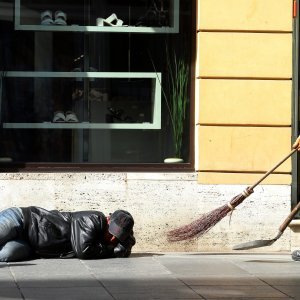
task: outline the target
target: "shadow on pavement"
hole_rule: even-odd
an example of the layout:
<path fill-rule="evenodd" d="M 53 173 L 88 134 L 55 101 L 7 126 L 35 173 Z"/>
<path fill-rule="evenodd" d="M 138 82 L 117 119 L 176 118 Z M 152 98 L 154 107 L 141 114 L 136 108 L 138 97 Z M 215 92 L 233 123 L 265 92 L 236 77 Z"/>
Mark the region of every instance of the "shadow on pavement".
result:
<path fill-rule="evenodd" d="M 132 253 L 130 256 L 130 258 L 141 257 L 149 257 L 158 256 L 162 256 L 165 254 L 159 253 Z"/>

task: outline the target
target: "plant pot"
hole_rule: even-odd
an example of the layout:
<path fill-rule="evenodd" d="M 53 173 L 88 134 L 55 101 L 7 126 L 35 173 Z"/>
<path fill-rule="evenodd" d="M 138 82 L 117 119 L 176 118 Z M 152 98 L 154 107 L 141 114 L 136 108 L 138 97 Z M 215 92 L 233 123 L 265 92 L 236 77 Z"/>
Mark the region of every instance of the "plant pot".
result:
<path fill-rule="evenodd" d="M 183 159 L 174 157 L 172 158 L 168 158 L 164 159 L 164 163 L 182 163 L 183 161 Z"/>

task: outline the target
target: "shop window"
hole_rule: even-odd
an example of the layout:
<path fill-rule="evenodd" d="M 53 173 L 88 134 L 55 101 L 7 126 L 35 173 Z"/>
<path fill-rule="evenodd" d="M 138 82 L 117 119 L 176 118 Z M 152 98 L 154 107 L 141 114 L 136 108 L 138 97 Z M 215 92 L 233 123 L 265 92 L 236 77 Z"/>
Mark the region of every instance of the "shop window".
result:
<path fill-rule="evenodd" d="M 191 163 L 190 135 L 191 105 L 191 72 L 192 52 L 193 4 L 188 0 L 102 0 L 98 1 L 74 0 L 51 1 L 31 0 L 15 0 L 14 3 L 0 0 L 0 102 L 1 106 L 0 167 L 20 166 L 27 167 L 36 165 L 49 167 L 56 164 L 100 167 L 104 165 L 142 166 L 161 165 L 167 168 L 164 162 L 167 157 L 179 157 L 183 163 L 177 164 L 179 168 Z"/>

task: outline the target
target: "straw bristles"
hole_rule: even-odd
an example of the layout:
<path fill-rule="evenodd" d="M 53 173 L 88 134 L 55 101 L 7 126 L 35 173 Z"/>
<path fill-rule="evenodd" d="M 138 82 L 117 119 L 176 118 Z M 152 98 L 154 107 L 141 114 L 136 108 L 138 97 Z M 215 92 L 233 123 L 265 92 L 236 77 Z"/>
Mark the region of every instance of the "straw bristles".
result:
<path fill-rule="evenodd" d="M 222 219 L 228 214 L 231 210 L 227 204 L 223 206 L 216 209 L 209 213 L 203 215 L 198 219 L 194 221 L 189 224 L 183 226 L 172 230 L 168 232 L 168 240 L 171 242 L 180 241 L 194 238 L 194 237 L 202 235 L 208 231 Z"/>
<path fill-rule="evenodd" d="M 167 237 L 170 242 L 174 242 L 179 241 L 191 239 L 197 236 L 201 236 L 207 232 L 221 220 L 238 205 L 248 196 L 242 193 L 234 197 L 229 203 L 222 206 L 208 213 L 203 215 L 198 219 L 188 224 L 178 228 L 176 228 L 168 232 Z"/>

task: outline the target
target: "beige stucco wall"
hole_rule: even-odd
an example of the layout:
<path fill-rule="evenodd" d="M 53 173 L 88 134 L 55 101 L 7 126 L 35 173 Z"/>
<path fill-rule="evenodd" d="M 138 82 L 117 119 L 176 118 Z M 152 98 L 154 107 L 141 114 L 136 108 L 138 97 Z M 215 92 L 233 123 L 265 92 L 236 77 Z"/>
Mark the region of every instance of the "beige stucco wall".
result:
<path fill-rule="evenodd" d="M 241 0 L 227 0 L 221 1 L 197 0 L 197 20 L 196 97 L 196 112 L 195 116 L 196 132 L 196 167 L 199 185 L 203 187 L 209 186 L 214 193 L 211 201 L 217 206 L 219 188 L 223 188 L 227 192 L 233 189 L 243 189 L 243 185 L 251 185 L 261 178 L 263 174 L 289 153 L 291 148 L 292 90 L 293 4 L 293 0 Z M 239 206 L 235 214 L 238 219 L 231 224 L 231 229 L 224 227 L 220 224 L 205 236 L 199 239 L 199 244 L 210 238 L 210 245 L 221 244 L 218 240 L 225 238 L 224 248 L 233 240 L 243 242 L 273 236 L 266 233 L 273 227 L 274 233 L 291 209 L 291 160 L 289 159 L 255 189 L 254 193 Z M 288 228 L 285 234 L 287 238 L 283 242 L 288 249 L 299 249 L 299 227 L 295 224 L 291 232 Z M 268 195 L 269 188 L 287 199 L 285 204 Z M 277 251 L 282 249 L 266 247 L 249 251 Z M 278 218 L 276 222 L 271 221 L 273 217 Z M 276 203 L 275 207 L 272 203 L 274 199 Z M 267 208 L 266 203 L 271 204 Z"/>
<path fill-rule="evenodd" d="M 253 0 L 224 0 L 217 3 L 207 0 L 198 0 L 197 35 L 196 90 L 196 119 L 197 161 L 196 165 L 199 183 L 218 184 L 253 183 L 253 179 L 261 176 L 261 172 L 266 172 L 286 154 L 290 151 L 291 144 L 292 76 L 292 0 L 265 1 Z M 265 182 L 272 184 L 291 184 L 291 159 L 281 167 Z"/>
<path fill-rule="evenodd" d="M 257 124 L 290 126 L 292 117 L 291 114 L 291 92 L 292 84 L 290 80 L 263 80 L 255 79 L 251 80 L 243 79 L 238 80 L 232 79 L 199 79 L 199 99 L 204 99 L 199 102 L 199 113 L 198 120 L 203 124 L 253 125 Z M 274 113 L 275 110 L 281 113 Z"/>
<path fill-rule="evenodd" d="M 262 0 L 225 0 L 216 2 L 209 0 L 198 0 L 198 18 L 197 26 L 199 29 L 216 30 L 234 30 L 265 31 L 291 31 L 292 0 Z"/>

